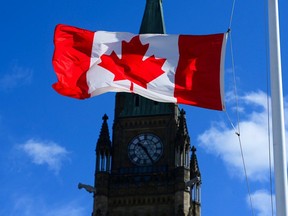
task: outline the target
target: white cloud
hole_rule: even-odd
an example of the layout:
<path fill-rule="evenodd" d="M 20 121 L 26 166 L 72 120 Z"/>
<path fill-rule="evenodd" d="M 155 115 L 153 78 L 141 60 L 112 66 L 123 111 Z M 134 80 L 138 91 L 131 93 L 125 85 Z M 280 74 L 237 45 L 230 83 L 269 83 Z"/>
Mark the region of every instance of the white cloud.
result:
<path fill-rule="evenodd" d="M 25 68 L 17 65 L 18 64 L 15 64 L 10 71 L 2 76 L 0 76 L 0 90 L 8 90 L 19 87 L 21 86 L 30 84 L 32 82 L 33 70 L 29 68 Z"/>
<path fill-rule="evenodd" d="M 53 142 L 41 141 L 31 139 L 18 147 L 25 152 L 32 160 L 32 162 L 39 165 L 46 164 L 47 164 L 49 168 L 57 173 L 60 171 L 63 161 L 67 159 L 68 151 L 63 147 Z"/>
<path fill-rule="evenodd" d="M 20 197 L 15 200 L 14 206 L 12 212 L 12 214 L 18 215 L 16 214 L 20 213 L 20 209 L 21 210 L 21 214 L 19 214 L 25 216 L 32 215 L 33 213 L 33 206 L 34 204 L 32 199 L 25 197 Z"/>
<path fill-rule="evenodd" d="M 276 215 L 275 208 L 275 197 L 276 196 L 272 195 L 273 209 L 273 215 L 272 212 L 271 196 L 270 193 L 268 191 L 264 190 L 259 190 L 250 195 L 252 200 L 254 210 L 256 210 L 256 212 L 257 216 L 267 216 Z M 248 205 L 250 205 L 250 198 L 248 197 L 246 198 Z"/>
<path fill-rule="evenodd" d="M 60 207 L 49 211 L 45 214 L 45 213 L 40 214 L 42 215 L 49 216 L 81 216 L 85 215 L 84 212 L 84 208 L 76 205 L 73 202 L 66 205 Z"/>
<path fill-rule="evenodd" d="M 239 103 L 243 112 L 241 115 L 244 116 L 244 120 L 240 120 L 240 135 L 243 152 L 246 166 L 247 174 L 250 179 L 255 181 L 260 180 L 269 180 L 269 168 L 268 137 L 268 123 L 267 98 L 265 93 L 261 92 L 253 92 L 239 98 Z M 223 122 L 212 123 L 212 126 L 198 137 L 199 145 L 207 151 L 220 157 L 225 163 L 231 175 L 236 175 L 242 178 L 244 177 L 244 172 L 240 148 L 239 141 L 234 129 L 228 126 Z M 287 115 L 287 107 L 285 108 Z M 270 156 L 273 156 L 272 151 Z"/>
<path fill-rule="evenodd" d="M 53 204 L 51 205 L 46 203 L 41 197 L 25 195 L 20 195 L 22 196 L 18 196 L 14 199 L 13 204 L 10 209 L 2 210 L 2 213 L 5 213 L 5 215 L 10 216 L 18 215 L 25 216 L 40 216 L 38 215 L 45 216 L 80 216 L 87 215 L 87 211 L 79 201 L 74 200 L 67 203 L 62 204 L 56 203 L 58 204 Z"/>

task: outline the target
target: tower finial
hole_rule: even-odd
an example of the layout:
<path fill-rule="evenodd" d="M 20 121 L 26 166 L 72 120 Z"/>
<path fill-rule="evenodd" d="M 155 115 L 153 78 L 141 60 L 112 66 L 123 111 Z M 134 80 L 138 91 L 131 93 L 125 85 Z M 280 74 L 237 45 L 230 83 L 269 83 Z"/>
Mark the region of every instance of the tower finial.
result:
<path fill-rule="evenodd" d="M 104 116 L 103 115 L 102 120 L 106 122 L 108 119 L 108 117 L 105 113 Z"/>
<path fill-rule="evenodd" d="M 195 155 L 196 150 L 195 146 L 192 146 L 191 150 L 193 155 Z"/>

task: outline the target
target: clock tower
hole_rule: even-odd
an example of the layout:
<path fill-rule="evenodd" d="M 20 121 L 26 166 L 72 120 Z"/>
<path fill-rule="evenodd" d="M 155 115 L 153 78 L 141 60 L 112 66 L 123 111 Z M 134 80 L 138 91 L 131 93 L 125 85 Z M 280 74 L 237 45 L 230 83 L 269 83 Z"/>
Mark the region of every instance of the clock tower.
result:
<path fill-rule="evenodd" d="M 155 102 L 135 94 L 123 93 L 116 93 L 116 99 L 112 137 L 111 141 L 108 129 L 108 117 L 104 115 L 99 138 L 96 145 L 96 158 L 94 203 L 92 216 L 182 216 L 200 216 L 200 193 L 201 177 L 194 146 L 191 153 L 190 139 L 186 122 L 185 110 L 180 110 L 177 104 Z M 162 0 L 147 0 L 140 31 L 141 34 L 148 33 L 165 33 L 162 8 Z"/>

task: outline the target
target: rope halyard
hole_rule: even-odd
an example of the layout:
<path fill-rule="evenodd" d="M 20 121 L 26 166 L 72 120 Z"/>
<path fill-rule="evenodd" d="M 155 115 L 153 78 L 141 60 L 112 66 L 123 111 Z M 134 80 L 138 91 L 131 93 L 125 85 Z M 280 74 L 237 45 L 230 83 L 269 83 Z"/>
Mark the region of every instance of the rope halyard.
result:
<path fill-rule="evenodd" d="M 253 216 L 255 215 L 253 205 L 251 193 L 248 178 L 244 156 L 242 145 L 240 129 L 239 110 L 238 97 L 236 84 L 235 65 L 233 52 L 232 33 L 231 29 L 235 6 L 236 0 L 233 0 L 233 4 L 232 6 L 231 13 L 228 30 L 227 31 L 228 35 L 230 38 L 230 46 L 231 58 L 234 87 L 233 91 L 234 91 L 235 98 L 236 104 L 237 126 L 237 130 L 236 128 L 231 120 L 226 110 L 226 115 L 230 124 L 238 138 L 239 145 L 241 154 L 242 161 L 244 172 L 246 183 L 249 199 L 251 210 Z"/>
<path fill-rule="evenodd" d="M 233 0 L 233 2 L 231 12 L 229 24 L 229 26 L 228 30 L 230 30 L 232 25 L 232 21 L 233 19 L 235 6 L 236 0 Z"/>

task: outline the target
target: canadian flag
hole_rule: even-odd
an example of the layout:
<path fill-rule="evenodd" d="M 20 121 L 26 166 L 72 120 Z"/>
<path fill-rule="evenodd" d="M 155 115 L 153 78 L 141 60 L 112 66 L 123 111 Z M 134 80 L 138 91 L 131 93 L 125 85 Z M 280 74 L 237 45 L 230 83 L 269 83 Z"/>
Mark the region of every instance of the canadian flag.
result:
<path fill-rule="evenodd" d="M 94 32 L 70 26 L 59 24 L 55 28 L 54 42 L 55 48 L 53 58 L 53 63 L 54 69 L 58 78 L 58 82 L 53 84 L 53 88 L 59 93 L 63 95 L 80 99 L 89 98 L 107 92 L 132 92 L 156 101 L 163 102 L 181 103 L 211 109 L 220 110 L 224 110 L 224 87 L 223 83 L 225 50 L 226 44 L 226 33 L 207 35 L 177 35 L 155 34 L 144 34 L 136 35 L 131 33 L 98 31 Z"/>

